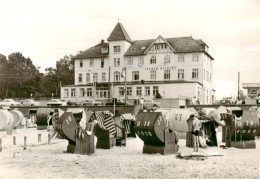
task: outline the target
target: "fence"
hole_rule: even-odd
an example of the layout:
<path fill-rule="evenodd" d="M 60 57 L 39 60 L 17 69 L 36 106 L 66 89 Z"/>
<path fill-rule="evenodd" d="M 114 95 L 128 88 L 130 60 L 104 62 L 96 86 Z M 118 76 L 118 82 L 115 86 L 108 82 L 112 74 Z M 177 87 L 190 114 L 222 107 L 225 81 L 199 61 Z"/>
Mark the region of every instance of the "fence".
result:
<path fill-rule="evenodd" d="M 46 144 L 50 145 L 53 143 L 51 138 L 51 134 L 49 133 L 38 133 L 38 135 L 14 135 L 3 138 L 0 137 L 0 152 L 5 149 L 7 149 L 15 146 L 19 147 L 23 147 L 25 151 L 26 150 L 28 146 L 37 145 L 46 145 Z M 57 141 L 54 142 L 57 143 Z"/>

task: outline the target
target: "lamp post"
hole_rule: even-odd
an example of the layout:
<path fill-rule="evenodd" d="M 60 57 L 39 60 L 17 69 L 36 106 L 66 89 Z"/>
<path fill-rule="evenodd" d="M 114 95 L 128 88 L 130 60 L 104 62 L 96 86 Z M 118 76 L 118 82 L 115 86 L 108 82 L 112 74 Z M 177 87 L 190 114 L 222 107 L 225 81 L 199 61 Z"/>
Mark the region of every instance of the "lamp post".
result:
<path fill-rule="evenodd" d="M 126 67 L 124 67 L 121 69 L 125 72 L 124 77 L 125 93 L 125 105 L 127 105 L 127 90 L 126 77 Z"/>
<path fill-rule="evenodd" d="M 91 70 L 87 70 L 91 73 L 92 73 L 93 77 L 93 92 L 94 94 L 93 95 L 94 100 L 96 96 L 96 92 L 95 79 L 94 74 Z"/>

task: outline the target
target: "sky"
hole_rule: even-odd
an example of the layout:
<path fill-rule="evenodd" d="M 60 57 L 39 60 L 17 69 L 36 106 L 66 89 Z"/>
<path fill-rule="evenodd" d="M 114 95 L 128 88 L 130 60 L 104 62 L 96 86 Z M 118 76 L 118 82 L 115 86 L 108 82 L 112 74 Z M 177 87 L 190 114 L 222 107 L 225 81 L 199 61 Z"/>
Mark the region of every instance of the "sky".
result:
<path fill-rule="evenodd" d="M 42 1 L 28 0 L 19 1 L 11 0 L 0 0 L 0 20 L 1 24 L 0 33 L 0 53 L 7 56 L 14 52 L 21 52 L 26 58 L 30 58 L 35 66 L 40 68 L 41 73 L 48 67 L 55 67 L 56 61 L 65 56 L 70 54 L 75 55 L 78 51 L 87 49 L 99 43 L 102 39 L 106 40 L 118 22 L 122 23 L 132 40 L 155 39 L 160 35 L 165 38 L 191 36 L 195 39 L 202 39 L 209 47 L 209 52 L 214 59 L 213 83 L 213 87 L 216 91 L 216 98 L 220 99 L 223 97 L 236 96 L 238 87 L 238 72 L 240 72 L 240 87 L 242 90 L 242 83 L 260 83 L 260 0 L 184 0 L 180 1 L 174 0 L 101 0 L 54 0 L 46 0 Z"/>

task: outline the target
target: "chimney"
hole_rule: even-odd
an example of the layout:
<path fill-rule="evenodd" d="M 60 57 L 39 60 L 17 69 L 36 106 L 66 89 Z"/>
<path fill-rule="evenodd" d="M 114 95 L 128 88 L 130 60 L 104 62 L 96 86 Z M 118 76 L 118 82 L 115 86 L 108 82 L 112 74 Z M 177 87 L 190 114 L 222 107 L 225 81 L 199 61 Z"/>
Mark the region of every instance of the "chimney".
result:
<path fill-rule="evenodd" d="M 102 38 L 101 40 L 101 44 L 104 44 L 104 40 Z"/>

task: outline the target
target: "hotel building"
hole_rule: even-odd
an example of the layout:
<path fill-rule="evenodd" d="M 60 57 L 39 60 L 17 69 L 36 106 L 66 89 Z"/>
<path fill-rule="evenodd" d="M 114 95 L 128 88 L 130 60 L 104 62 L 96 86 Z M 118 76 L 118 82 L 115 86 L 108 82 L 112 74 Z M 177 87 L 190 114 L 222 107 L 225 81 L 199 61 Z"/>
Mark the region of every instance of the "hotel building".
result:
<path fill-rule="evenodd" d="M 212 87 L 213 71 L 213 64 L 214 60 L 208 51 L 208 45 L 200 39 L 194 39 L 190 37 L 165 38 L 159 35 L 157 38 L 145 40 L 131 40 L 131 39 L 121 23 L 118 23 L 109 36 L 106 43 L 103 39 L 98 44 L 80 53 L 74 57 L 75 73 L 75 81 L 73 85 L 62 86 L 61 91 L 61 99 L 73 102 L 80 102 L 87 98 L 92 98 L 102 100 L 110 100 L 114 97 L 121 99 L 125 99 L 125 85 L 126 87 L 126 95 L 127 99 L 138 99 L 142 97 L 145 99 L 152 99 L 159 94 L 164 99 L 170 98 L 191 99 L 195 97 L 202 104 L 212 104 L 214 100 L 214 95 L 215 91 Z"/>

